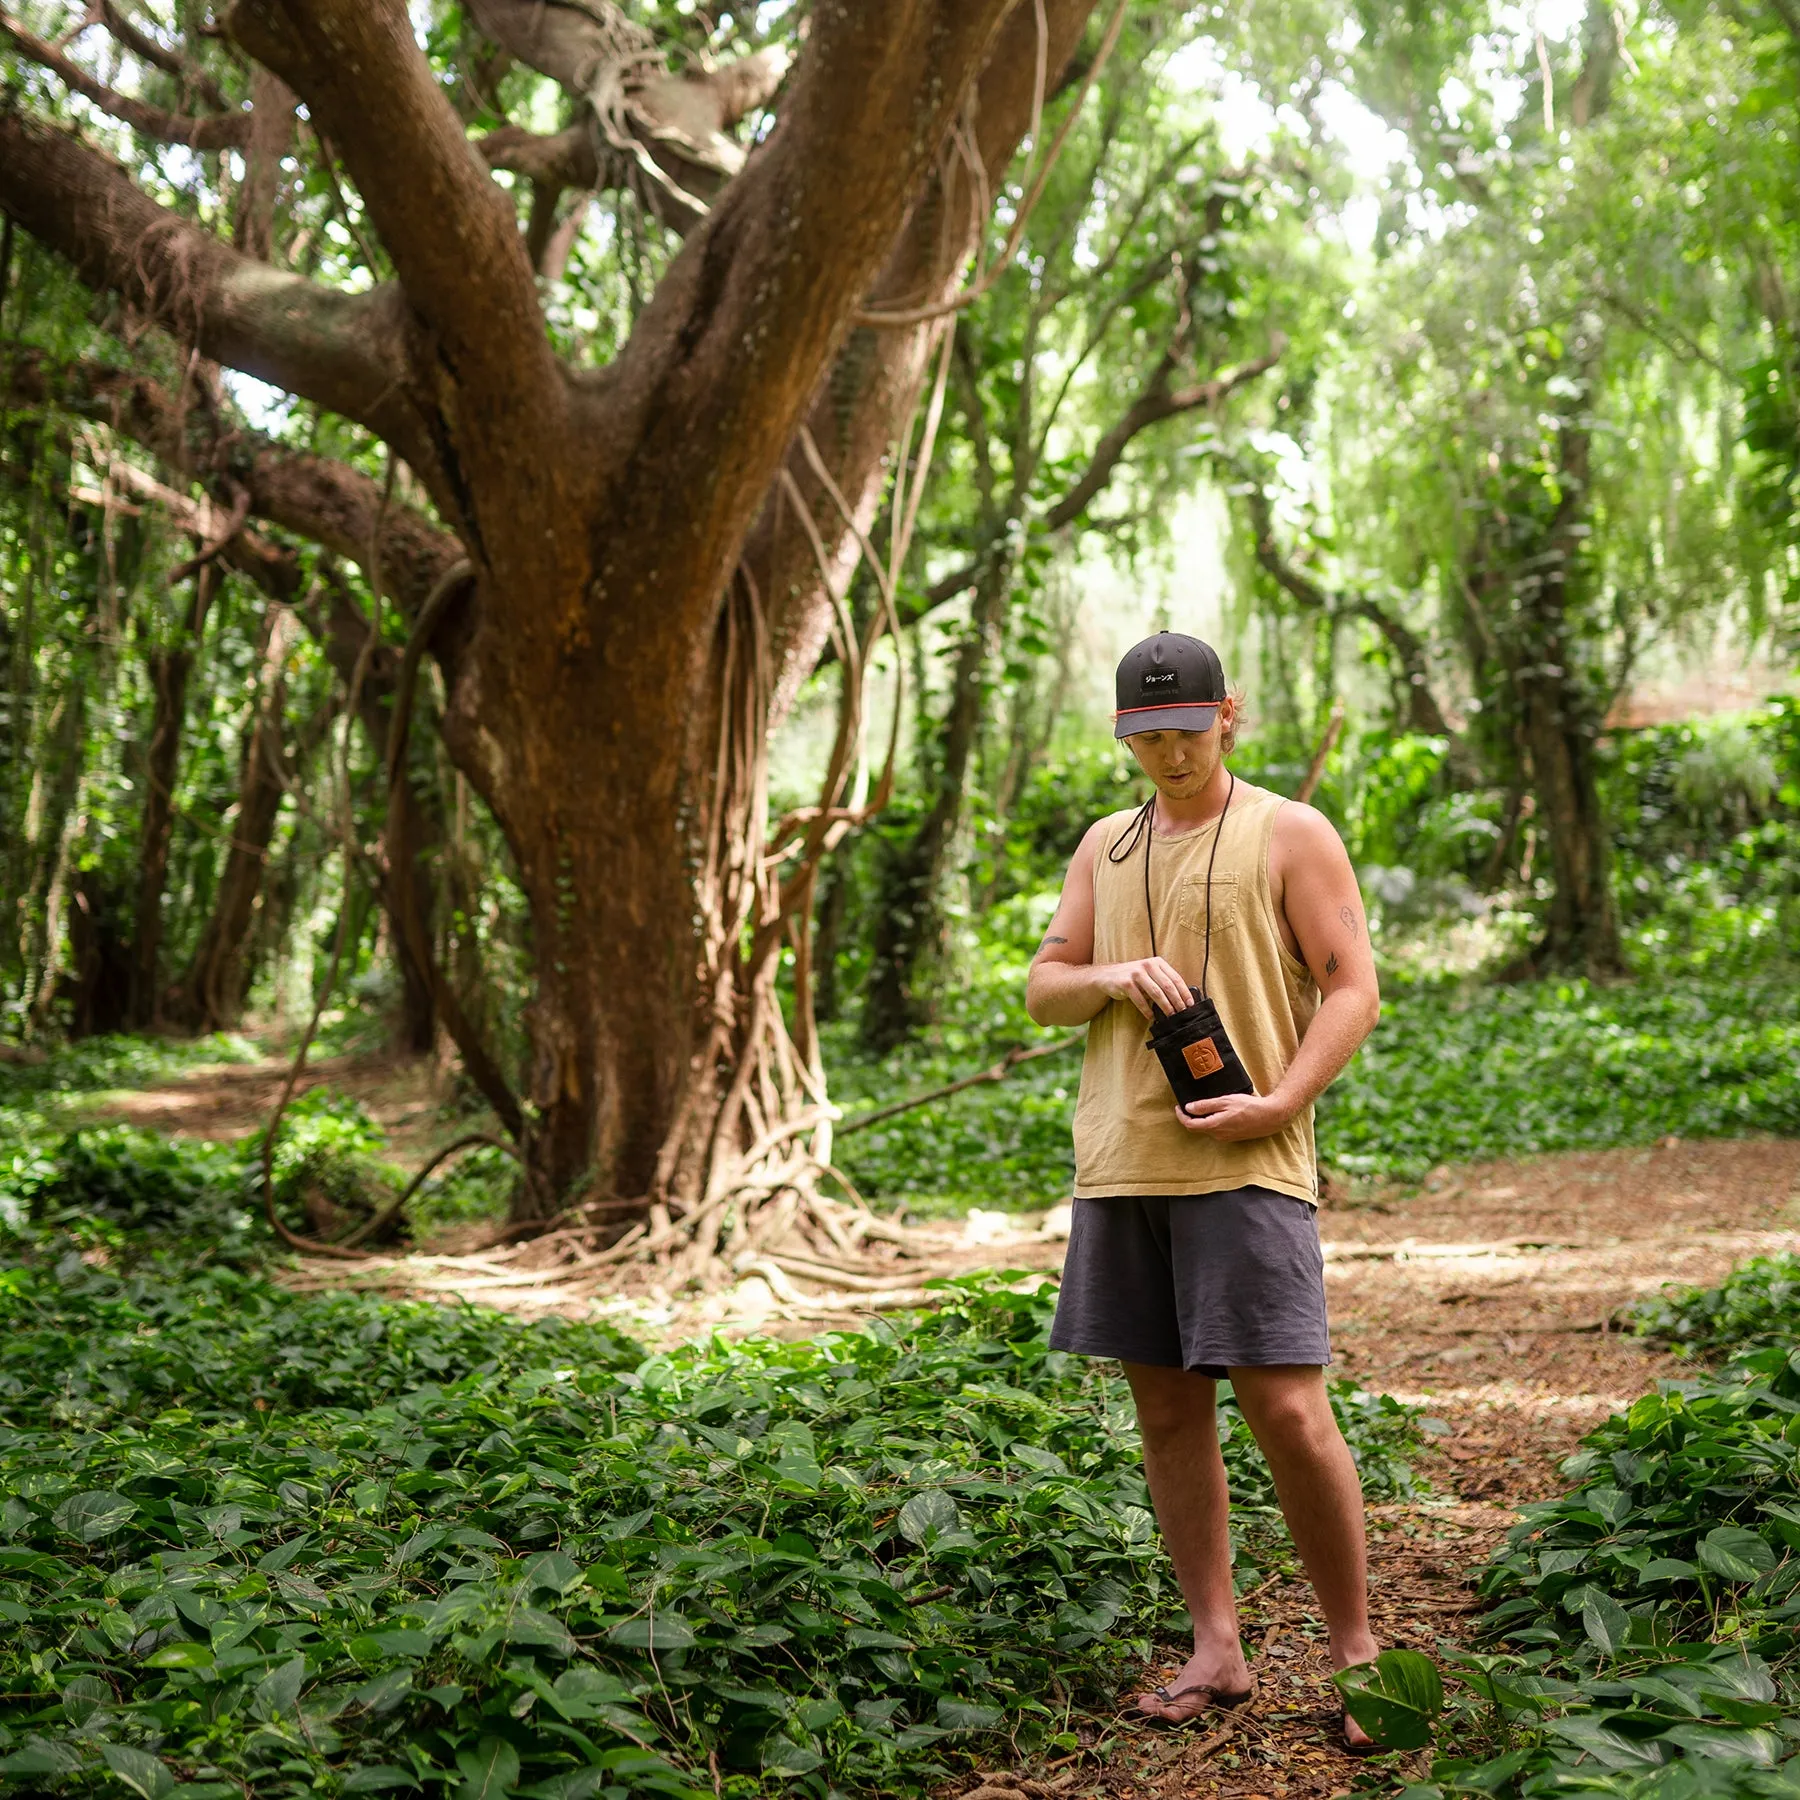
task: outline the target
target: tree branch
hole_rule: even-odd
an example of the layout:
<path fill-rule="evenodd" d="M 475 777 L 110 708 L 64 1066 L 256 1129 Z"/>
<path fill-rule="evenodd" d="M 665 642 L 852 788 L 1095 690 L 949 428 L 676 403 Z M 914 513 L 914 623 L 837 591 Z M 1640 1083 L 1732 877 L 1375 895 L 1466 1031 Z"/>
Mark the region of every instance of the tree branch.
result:
<path fill-rule="evenodd" d="M 405 373 L 398 295 L 381 288 L 360 296 L 335 292 L 246 256 L 143 195 L 118 166 L 67 133 L 21 113 L 0 111 L 0 207 L 48 248 L 66 257 L 89 287 L 121 294 L 177 338 L 215 360 L 358 421 L 399 446 L 427 479 L 432 454 L 400 389 Z"/>
<path fill-rule="evenodd" d="M 87 22 L 100 24 L 121 45 L 142 61 L 174 77 L 185 89 L 190 88 L 215 109 L 226 110 L 230 104 L 218 83 L 205 71 L 164 46 L 139 28 L 112 0 L 90 0 Z"/>
<path fill-rule="evenodd" d="M 469 0 L 478 25 L 512 55 L 559 83 L 582 117 L 569 130 L 529 145 L 528 134 L 510 126 L 479 145 L 492 166 L 510 166 L 495 155 L 520 158 L 534 179 L 547 179 L 553 166 L 571 176 L 550 185 L 633 189 L 667 226 L 684 233 L 700 220 L 723 184 L 741 170 L 746 156 L 729 132 L 747 113 L 771 100 L 789 67 L 786 49 L 776 45 L 715 67 L 689 66 L 676 76 L 666 72 L 655 36 L 608 0 L 588 0 L 581 6 L 546 6 L 542 0 Z"/>
<path fill-rule="evenodd" d="M 249 141 L 252 114 L 240 111 L 198 116 L 174 114 L 112 89 L 89 74 L 50 44 L 34 36 L 0 10 L 0 35 L 12 42 L 23 56 L 53 72 L 68 88 L 147 137 L 200 150 L 212 150 L 241 146 Z"/>
<path fill-rule="evenodd" d="M 1265 373 L 1277 364 L 1287 347 L 1286 337 L 1276 332 L 1269 352 L 1189 388 L 1171 391 L 1168 384 L 1173 370 L 1174 352 L 1166 353 L 1129 410 L 1100 440 L 1085 472 L 1045 515 L 1045 529 L 1055 531 L 1077 520 L 1110 480 L 1130 443 L 1148 427 L 1184 413 L 1216 405 L 1235 389 Z"/>
<path fill-rule="evenodd" d="M 510 199 L 492 180 L 414 38 L 405 0 L 238 0 L 228 18 L 233 37 L 303 97 L 315 122 L 345 160 L 412 308 L 433 335 L 438 378 L 453 390 L 441 402 L 459 424 L 454 445 L 439 443 L 442 460 L 472 465 L 458 486 L 468 492 L 516 493 L 519 470 L 540 468 L 567 447 L 557 423 L 565 386 L 544 329 L 533 277 Z M 492 489 L 483 477 L 504 476 Z"/>
<path fill-rule="evenodd" d="M 61 365 L 28 351 L 15 356 L 7 369 L 0 405 L 62 410 L 104 424 L 148 450 L 173 471 L 222 495 L 235 483 L 249 494 L 249 515 L 292 531 L 362 566 L 379 531 L 383 585 L 406 611 L 415 611 L 462 552 L 457 540 L 415 511 L 383 496 L 380 484 L 345 463 L 296 451 L 253 433 L 240 431 L 198 404 L 182 408 L 168 392 L 149 378 L 86 361 Z"/>
<path fill-rule="evenodd" d="M 506 125 L 473 141 L 490 168 L 509 171 L 554 189 L 573 188 L 596 189 L 602 186 L 601 168 L 590 131 L 578 124 L 555 134 L 538 134 L 516 125 Z"/>
<path fill-rule="evenodd" d="M 1275 536 L 1272 504 L 1263 485 L 1229 457 L 1217 459 L 1239 477 L 1252 526 L 1254 553 L 1259 565 L 1288 594 L 1306 608 L 1333 616 L 1347 614 L 1364 619 L 1383 636 L 1399 665 L 1407 728 L 1426 735 L 1444 737 L 1454 745 L 1459 741 L 1430 688 L 1428 654 L 1424 642 L 1407 624 L 1365 594 L 1332 595 L 1280 550 Z"/>
<path fill-rule="evenodd" d="M 912 332 L 856 330 L 812 401 L 808 424 L 854 516 L 868 529 L 888 472 L 888 455 L 935 340 L 921 328 Z M 939 300 L 951 294 L 984 223 L 970 224 L 972 174 L 968 160 L 945 153 L 934 176 L 922 182 L 903 224 L 894 232 L 885 263 L 866 295 L 865 305 L 891 310 Z M 817 563 L 796 512 L 772 493 L 745 551 L 745 565 L 771 603 L 771 649 L 778 674 L 772 712 L 779 717 L 819 657 L 829 625 Z M 1010 163 L 1032 117 L 1038 36 L 1034 6 L 1015 5 L 1000 28 L 968 104 L 977 166 L 1001 170 Z M 1054 83 L 1077 53 L 1096 0 L 1047 0 L 1048 66 Z M 794 458 L 793 479 L 821 516 L 831 517 L 832 503 L 799 457 Z M 851 535 L 834 528 L 830 556 L 833 567 Z M 761 175 L 755 164 L 733 189 Z"/>

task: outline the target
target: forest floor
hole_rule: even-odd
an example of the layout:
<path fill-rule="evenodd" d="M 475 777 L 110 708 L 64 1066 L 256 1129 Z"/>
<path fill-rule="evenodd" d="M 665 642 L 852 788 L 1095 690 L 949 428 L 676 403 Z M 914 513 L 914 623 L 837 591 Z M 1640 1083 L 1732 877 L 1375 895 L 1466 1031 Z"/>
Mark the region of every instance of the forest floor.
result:
<path fill-rule="evenodd" d="M 1680 1142 L 1650 1148 L 1573 1153 L 1439 1169 L 1418 1189 L 1326 1206 L 1320 1217 L 1339 1373 L 1422 1408 L 1440 1425 L 1416 1463 L 1433 1490 L 1427 1499 L 1371 1508 L 1371 1566 L 1375 1629 L 1385 1644 L 1425 1648 L 1464 1636 L 1475 1603 L 1465 1573 L 1494 1549 L 1526 1501 L 1560 1493 L 1559 1464 L 1599 1420 L 1690 1365 L 1616 1329 L 1621 1312 L 1668 1281 L 1711 1284 L 1748 1257 L 1800 1244 L 1800 1143 L 1768 1140 Z M 1241 1713 L 1170 1732 L 1133 1719 L 1131 1694 L 1174 1675 L 1178 1653 L 1121 1692 L 1117 1722 L 1083 1727 L 1094 1748 L 1048 1769 L 995 1770 L 946 1790 L 966 1800 L 1219 1796 L 1234 1800 L 1310 1800 L 1344 1791 L 1359 1766 L 1342 1751 L 1321 1623 L 1304 1582 L 1278 1577 L 1245 1597 L 1245 1634 L 1257 1647 L 1258 1698 Z M 257 1127 L 279 1087 L 282 1070 L 265 1065 L 206 1069 L 130 1095 L 110 1095 L 89 1114 L 187 1135 L 233 1138 Z M 431 1123 L 438 1101 L 418 1067 L 342 1058 L 310 1073 L 359 1097 L 393 1134 L 398 1160 L 420 1160 L 442 1128 Z M 956 1261 L 1054 1271 L 1063 1243 L 1034 1230 L 1037 1220 L 980 1215 Z M 443 1295 L 459 1258 L 413 1255 L 387 1261 L 374 1284 L 388 1291 Z M 478 1297 L 525 1311 L 568 1310 L 549 1270 Z M 309 1280 L 361 1280 L 339 1264 Z M 700 1323 L 671 1308 L 667 1328 Z"/>

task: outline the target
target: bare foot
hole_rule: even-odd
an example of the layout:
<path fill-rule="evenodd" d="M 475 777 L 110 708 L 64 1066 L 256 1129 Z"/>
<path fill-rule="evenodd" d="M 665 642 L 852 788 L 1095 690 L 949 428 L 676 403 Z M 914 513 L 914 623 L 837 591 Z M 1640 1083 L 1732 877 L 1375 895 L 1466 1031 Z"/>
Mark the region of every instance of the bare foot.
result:
<path fill-rule="evenodd" d="M 1141 1714 L 1173 1725 L 1186 1723 L 1225 1699 L 1234 1701 L 1253 1685 L 1240 1643 L 1233 1641 L 1226 1645 L 1198 1649 L 1175 1678 L 1159 1691 L 1138 1694 L 1136 1704 Z"/>
<path fill-rule="evenodd" d="M 1380 1646 L 1371 1635 L 1342 1645 L 1332 1644 L 1332 1657 L 1335 1668 L 1339 1670 L 1364 1663 L 1373 1662 L 1380 1652 Z M 1345 1708 L 1342 1712 L 1342 1728 L 1345 1745 L 1351 1752 L 1358 1753 L 1374 1748 L 1374 1741 Z"/>

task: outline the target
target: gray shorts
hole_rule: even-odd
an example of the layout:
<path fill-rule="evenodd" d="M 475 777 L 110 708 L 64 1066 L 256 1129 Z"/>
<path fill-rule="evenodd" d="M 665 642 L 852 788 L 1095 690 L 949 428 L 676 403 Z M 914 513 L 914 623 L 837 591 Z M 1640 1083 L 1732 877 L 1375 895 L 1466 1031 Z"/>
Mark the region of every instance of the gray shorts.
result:
<path fill-rule="evenodd" d="M 1198 1196 L 1077 1199 L 1050 1343 L 1054 1349 L 1142 1364 L 1185 1369 L 1216 1377 L 1240 1366 L 1323 1365 L 1331 1362 L 1322 1258 L 1314 1208 L 1303 1200 L 1254 1185 Z"/>

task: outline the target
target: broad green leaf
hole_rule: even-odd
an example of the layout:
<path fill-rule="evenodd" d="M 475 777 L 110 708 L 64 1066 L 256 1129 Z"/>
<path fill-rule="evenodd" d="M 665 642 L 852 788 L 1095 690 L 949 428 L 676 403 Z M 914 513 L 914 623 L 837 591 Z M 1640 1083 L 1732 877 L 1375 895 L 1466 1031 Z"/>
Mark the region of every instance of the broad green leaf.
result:
<path fill-rule="evenodd" d="M 1653 1740 L 1637 1741 L 1609 1728 L 1598 1718 L 1590 1714 L 1566 1714 L 1546 1721 L 1542 1728 L 1549 1734 L 1572 1744 L 1580 1751 L 1591 1756 L 1603 1768 L 1618 1770 L 1642 1768 L 1659 1765 L 1663 1759 Z M 1680 1728 L 1671 1726 L 1670 1735 Z"/>
<path fill-rule="evenodd" d="M 502 1800 L 518 1782 L 521 1764 L 518 1754 L 511 1744 L 498 1737 L 488 1736 L 482 1738 L 476 1748 L 458 1750 L 455 1763 L 465 1779 L 456 1791 L 456 1800 Z"/>
<path fill-rule="evenodd" d="M 0 1759 L 0 1775 L 18 1777 L 66 1775 L 80 1768 L 83 1760 L 81 1754 L 66 1744 L 34 1736 L 28 1738 L 25 1747 Z"/>
<path fill-rule="evenodd" d="M 628 1703 L 631 1698 L 629 1686 L 616 1675 L 583 1664 L 560 1672 L 551 1688 L 552 1703 L 569 1718 L 590 1716 L 595 1706 Z"/>
<path fill-rule="evenodd" d="M 1545 1577 L 1577 1569 L 1586 1561 L 1587 1553 L 1584 1549 L 1548 1549 L 1540 1552 L 1537 1560 L 1540 1575 Z"/>
<path fill-rule="evenodd" d="M 961 1527 L 961 1515 L 954 1501 L 942 1489 L 927 1489 L 913 1496 L 902 1506 L 897 1519 L 898 1529 L 910 1542 L 925 1547 L 938 1538 Z"/>
<path fill-rule="evenodd" d="M 1015 1441 L 1008 1449 L 1009 1456 L 1027 1467 L 1047 1475 L 1062 1476 L 1068 1473 L 1067 1465 L 1061 1457 L 1053 1453 L 1021 1441 Z"/>
<path fill-rule="evenodd" d="M 343 1780 L 340 1791 L 346 1793 L 374 1792 L 399 1787 L 417 1788 L 419 1784 L 415 1777 L 404 1770 L 388 1764 L 361 1765 L 349 1771 Z"/>
<path fill-rule="evenodd" d="M 1631 1620 L 1624 1608 L 1609 1595 L 1596 1588 L 1590 1588 L 1581 1615 L 1584 1630 L 1589 1640 L 1608 1655 L 1616 1655 L 1628 1642 Z"/>
<path fill-rule="evenodd" d="M 504 1634 L 508 1643 L 543 1647 L 562 1657 L 573 1656 L 576 1650 L 575 1642 L 567 1627 L 553 1615 L 536 1608 L 522 1607 L 512 1614 L 506 1622 Z M 660 1647 L 672 1647 L 658 1643 Z"/>
<path fill-rule="evenodd" d="M 846 1644 L 852 1649 L 870 1649 L 911 1651 L 915 1647 L 912 1641 L 896 1634 L 878 1629 L 863 1627 L 852 1627 L 846 1634 Z"/>
<path fill-rule="evenodd" d="M 559 1551 L 539 1553 L 527 1559 L 521 1571 L 522 1577 L 534 1588 L 549 1588 L 560 1594 L 565 1593 L 579 1583 L 582 1578 L 582 1570 L 570 1557 Z"/>
<path fill-rule="evenodd" d="M 1710 1707 L 1731 1723 L 1747 1726 L 1760 1726 L 1774 1723 L 1783 1716 L 1784 1708 L 1774 1701 L 1749 1700 L 1733 1698 L 1709 1692 L 1704 1698 Z"/>
<path fill-rule="evenodd" d="M 413 1670 L 406 1668 L 392 1670 L 357 1688 L 351 1696 L 351 1703 L 367 1709 L 370 1713 L 378 1715 L 388 1712 L 398 1705 L 412 1688 Z"/>
<path fill-rule="evenodd" d="M 1616 1528 L 1630 1516 L 1632 1505 L 1630 1496 L 1616 1487 L 1608 1485 L 1590 1488 L 1583 1497 L 1590 1508 L 1599 1514 L 1610 1525 Z"/>
<path fill-rule="evenodd" d="M 253 1692 L 251 1709 L 254 1716 L 263 1719 L 272 1719 L 295 1710 L 305 1674 L 305 1658 L 297 1655 L 263 1675 Z"/>
<path fill-rule="evenodd" d="M 794 1777 L 808 1774 L 820 1767 L 825 1759 L 818 1751 L 807 1746 L 796 1745 L 785 1739 L 777 1738 L 769 1741 L 764 1750 L 763 1774 L 777 1777 Z"/>
<path fill-rule="evenodd" d="M 175 1641 L 160 1646 L 145 1659 L 145 1666 L 154 1668 L 194 1670 L 211 1667 L 215 1660 L 215 1652 L 211 1644 L 194 1641 Z"/>
<path fill-rule="evenodd" d="M 123 1530 L 136 1517 L 137 1507 L 135 1502 L 116 1492 L 97 1490 L 75 1495 L 61 1503 L 53 1513 L 53 1522 L 60 1530 L 85 1542 L 94 1542 Z"/>
<path fill-rule="evenodd" d="M 1004 1715 L 1000 1708 L 940 1697 L 937 1703 L 937 1716 L 940 1724 L 950 1730 L 988 1730 L 999 1724 Z"/>
<path fill-rule="evenodd" d="M 1444 1695 L 1441 1674 L 1435 1661 L 1422 1653 L 1403 1649 L 1389 1649 L 1379 1654 L 1374 1665 L 1379 1685 L 1383 1691 L 1428 1715 L 1434 1716 L 1443 1709 Z"/>
<path fill-rule="evenodd" d="M 243 1509 L 236 1505 L 224 1505 L 202 1511 L 201 1517 L 212 1536 L 221 1541 L 238 1531 L 243 1525 Z"/>
<path fill-rule="evenodd" d="M 103 1759 L 110 1770 L 133 1791 L 147 1800 L 162 1800 L 175 1786 L 174 1777 L 158 1757 L 133 1747 L 104 1743 L 100 1746 Z"/>
<path fill-rule="evenodd" d="M 1777 1697 L 1777 1688 L 1767 1665 L 1760 1656 L 1741 1654 L 1720 1657 L 1697 1667 L 1689 1667 L 1681 1671 L 1699 1692 L 1761 1702 L 1774 1701 Z"/>
<path fill-rule="evenodd" d="M 659 1613 L 624 1620 L 610 1629 L 608 1636 L 611 1641 L 622 1646 L 659 1651 L 684 1649 L 696 1643 L 695 1633 L 685 1619 L 675 1613 Z"/>
<path fill-rule="evenodd" d="M 1373 1664 L 1356 1665 L 1338 1672 L 1335 1677 L 1347 1711 L 1377 1743 L 1393 1749 L 1419 1749 L 1431 1740 L 1432 1722 L 1443 1706 L 1442 1678 L 1434 1661 L 1418 1652 L 1391 1650 L 1382 1652 Z"/>
<path fill-rule="evenodd" d="M 1704 1567 L 1728 1581 L 1749 1583 L 1774 1568 L 1776 1560 L 1773 1550 L 1758 1534 L 1741 1526 L 1722 1526 L 1714 1529 L 1701 1539 L 1697 1551 L 1698 1559 Z"/>
<path fill-rule="evenodd" d="M 1670 1728 L 1666 1736 L 1691 1754 L 1707 1758 L 1748 1763 L 1760 1766 L 1771 1766 L 1783 1755 L 1783 1738 L 1775 1732 L 1757 1729 L 1740 1729 L 1696 1723 L 1682 1723 Z"/>
<path fill-rule="evenodd" d="M 98 1711 L 113 1704 L 115 1696 L 111 1687 L 96 1674 L 78 1674 L 70 1680 L 62 1690 L 60 1697 L 65 1716 L 75 1725 L 84 1724 Z"/>

